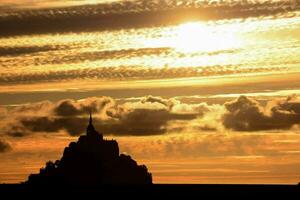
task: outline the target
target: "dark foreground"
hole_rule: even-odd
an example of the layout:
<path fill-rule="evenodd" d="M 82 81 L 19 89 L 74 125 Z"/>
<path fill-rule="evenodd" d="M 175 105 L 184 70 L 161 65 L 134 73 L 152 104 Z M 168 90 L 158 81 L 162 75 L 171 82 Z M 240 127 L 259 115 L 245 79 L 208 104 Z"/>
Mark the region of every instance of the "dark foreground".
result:
<path fill-rule="evenodd" d="M 188 198 L 195 197 L 214 197 L 247 198 L 262 197 L 262 196 L 270 198 L 282 198 L 287 199 L 296 197 L 300 195 L 300 185 L 248 185 L 226 184 L 225 185 L 219 184 L 156 184 L 149 186 L 137 186 L 131 185 L 121 186 L 87 187 L 48 187 L 44 186 L 36 187 L 30 187 L 20 184 L 4 184 L 0 186 L 0 191 L 1 195 L 14 196 L 20 196 L 24 198 L 26 195 L 41 197 L 55 198 L 58 194 L 61 197 L 69 197 L 76 198 L 89 197 L 91 198 L 95 196 L 95 199 L 114 198 L 118 197 L 124 199 L 131 198 L 142 199 L 146 199 L 162 197 L 177 197 L 181 198 L 188 197 Z"/>

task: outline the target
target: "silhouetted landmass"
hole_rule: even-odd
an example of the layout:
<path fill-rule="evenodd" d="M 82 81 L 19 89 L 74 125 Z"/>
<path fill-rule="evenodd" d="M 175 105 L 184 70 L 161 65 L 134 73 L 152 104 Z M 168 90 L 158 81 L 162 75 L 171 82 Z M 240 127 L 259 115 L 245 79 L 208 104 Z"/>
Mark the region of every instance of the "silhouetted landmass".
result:
<path fill-rule="evenodd" d="M 90 116 L 90 122 L 87 128 L 87 134 L 79 137 L 78 142 L 71 142 L 68 147 L 65 148 L 61 159 L 54 162 L 47 162 L 45 168 L 40 169 L 40 174 L 31 174 L 25 184 L 32 186 L 38 186 L 45 185 L 58 186 L 62 185 L 67 186 L 82 186 L 84 187 L 89 186 L 112 185 L 126 185 L 130 184 L 139 185 L 147 185 L 152 184 L 152 175 L 148 171 L 145 165 L 138 165 L 129 155 L 119 154 L 119 150 L 118 143 L 114 140 L 107 140 L 103 139 L 103 136 L 96 131 L 92 123 L 92 119 Z"/>
<path fill-rule="evenodd" d="M 152 184 L 152 176 L 144 165 L 140 166 L 128 155 L 119 154 L 119 150 L 118 143 L 114 140 L 105 140 L 102 135 L 97 132 L 92 123 L 92 117 L 87 128 L 87 134 L 80 137 L 77 142 L 72 142 L 65 149 L 62 158 L 54 162 L 47 162 L 46 167 L 41 169 L 39 174 L 31 174 L 28 179 L 24 184 L 0 184 L 0 191 L 1 195 L 8 195 L 11 197 L 20 196 L 23 198 L 27 195 L 31 198 L 33 194 L 44 198 L 46 193 L 48 198 L 56 199 L 58 194 L 60 198 L 66 197 L 69 199 L 87 199 L 88 197 L 111 198 L 119 196 L 122 198 L 139 199 L 170 197 L 175 198 L 199 197 L 203 199 L 206 195 L 210 199 L 214 197 L 222 198 L 226 197 L 241 199 L 258 197 L 279 198 L 286 198 L 300 195 L 300 183 L 297 185 L 276 185 L 232 184 Z"/>

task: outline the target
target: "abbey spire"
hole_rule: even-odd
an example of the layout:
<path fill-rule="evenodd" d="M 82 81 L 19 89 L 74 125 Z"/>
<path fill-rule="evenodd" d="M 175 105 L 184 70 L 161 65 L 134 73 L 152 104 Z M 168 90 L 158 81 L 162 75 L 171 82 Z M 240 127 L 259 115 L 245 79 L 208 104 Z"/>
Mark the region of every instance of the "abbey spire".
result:
<path fill-rule="evenodd" d="M 90 127 L 94 128 L 92 122 L 92 111 L 90 109 L 90 113 L 89 124 L 88 126 L 92 126 Z"/>
<path fill-rule="evenodd" d="M 90 110 L 89 124 L 88 124 L 86 132 L 87 134 L 87 136 L 97 134 L 97 133 L 93 125 L 92 115 L 92 111 Z"/>

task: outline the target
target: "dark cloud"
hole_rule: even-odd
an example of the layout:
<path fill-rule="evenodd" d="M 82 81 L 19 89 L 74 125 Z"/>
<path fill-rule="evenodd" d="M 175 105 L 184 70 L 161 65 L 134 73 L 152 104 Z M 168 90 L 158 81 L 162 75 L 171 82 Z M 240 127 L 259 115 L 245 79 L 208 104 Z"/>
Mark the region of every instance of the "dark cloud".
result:
<path fill-rule="evenodd" d="M 285 100 L 282 101 L 278 100 L 270 101 L 264 106 L 256 100 L 244 96 L 240 96 L 237 100 L 230 102 L 224 104 L 228 112 L 223 116 L 223 125 L 227 128 L 232 129 L 238 131 L 257 131 L 261 130 L 284 129 L 289 129 L 295 125 L 300 124 L 300 101 L 295 97 L 289 97 Z"/>
<path fill-rule="evenodd" d="M 106 106 L 112 106 L 115 104 L 113 99 L 109 97 L 103 97 L 101 98 L 90 98 L 86 100 L 81 102 L 77 102 L 73 100 L 69 99 L 60 101 L 57 104 L 53 109 L 54 114 L 61 117 L 74 116 L 83 115 L 88 113 L 91 111 L 95 113 L 99 113 L 100 112 L 106 108 Z"/>
<path fill-rule="evenodd" d="M 183 103 L 173 98 L 168 99 L 160 97 L 151 96 L 141 97 L 139 101 L 120 103 L 109 97 L 96 97 L 79 100 L 66 99 L 54 103 L 47 101 L 17 107 L 3 112 L 4 118 L 2 132 L 14 137 L 20 137 L 36 133 L 56 133 L 62 131 L 74 136 L 84 133 L 87 126 L 89 109 L 93 111 L 94 117 L 94 124 L 97 129 L 104 134 L 109 135 L 132 135 L 139 136 L 164 134 L 174 132 L 222 132 L 226 128 L 235 131 L 251 131 L 274 130 L 281 130 L 295 128 L 300 124 L 300 101 L 295 97 L 289 97 L 284 100 L 275 100 L 260 102 L 250 98 L 242 96 L 235 100 L 221 105 L 207 105 L 206 103 L 190 104 Z"/>
<path fill-rule="evenodd" d="M 0 139 L 0 153 L 3 153 L 8 151 L 11 150 L 11 146 L 5 141 Z"/>
<path fill-rule="evenodd" d="M 24 127 L 25 130 L 30 133 L 39 132 L 56 133 L 62 130 L 64 130 L 71 135 L 79 135 L 84 132 L 84 129 L 87 125 L 88 118 L 80 118 L 75 116 L 73 117 L 54 117 L 51 116 L 47 117 L 36 117 L 24 118 L 20 119 L 20 127 Z M 13 131 L 9 134 L 12 136 L 16 136 Z"/>
<path fill-rule="evenodd" d="M 173 120 L 186 120 L 188 121 L 196 118 L 198 116 L 195 114 L 179 114 L 171 113 L 167 110 L 145 109 L 135 109 L 116 117 L 104 120 L 99 118 L 94 118 L 94 124 L 97 130 L 104 134 L 119 135 L 133 135 L 137 136 L 154 135 L 165 134 L 168 130 L 167 123 Z M 74 136 L 84 133 L 87 126 L 88 121 L 88 117 L 78 117 L 75 116 L 71 117 L 34 117 L 25 119 L 25 118 L 20 121 L 23 127 L 24 127 L 31 132 L 46 132 L 53 133 L 57 132 L 61 130 L 65 130 L 69 134 Z"/>
<path fill-rule="evenodd" d="M 113 58 L 117 59 L 124 58 L 128 58 L 144 56 L 151 56 L 156 55 L 167 54 L 171 53 L 171 48 L 166 47 L 164 48 L 150 48 L 128 49 L 117 50 L 97 51 L 77 52 L 71 53 L 73 52 L 68 52 L 68 54 L 57 54 L 54 52 L 50 58 L 46 58 L 41 55 L 41 57 L 37 56 L 31 60 L 26 61 L 21 64 L 24 66 L 29 66 L 35 64 L 52 64 L 79 63 L 87 60 L 91 61 L 104 60 Z M 35 46 L 13 47 L 0 47 L 0 56 L 13 56 L 21 54 L 25 54 L 41 52 L 45 52 L 49 53 L 49 51 L 58 51 L 66 49 L 70 50 L 72 48 L 74 49 L 78 47 L 75 43 L 69 46 L 65 45 L 55 45 Z M 20 62 L 14 58 L 7 58 L 4 62 L 11 64 Z M 218 52 L 215 52 L 215 54 L 228 53 L 233 53 L 228 51 L 222 51 Z M 4 63 L 0 65 L 5 67 Z M 51 58 L 52 56 L 56 59 Z M 40 58 L 43 57 L 43 59 Z"/>
<path fill-rule="evenodd" d="M 169 105 L 166 105 L 162 102 L 172 102 L 180 108 L 181 103 L 171 99 L 167 100 L 160 97 L 154 97 L 151 96 L 143 98 L 143 101 L 128 104 L 117 104 L 112 98 L 108 97 L 89 98 L 77 101 L 69 99 L 63 100 L 56 103 L 46 102 L 23 106 L 10 111 L 15 115 L 15 119 L 9 124 L 5 131 L 8 135 L 18 137 L 38 132 L 56 133 L 62 130 L 71 135 L 79 135 L 84 133 L 88 120 L 88 114 L 90 109 L 94 114 L 94 123 L 97 129 L 105 134 L 122 135 L 150 135 L 163 134 L 168 131 L 168 123 L 175 121 L 189 121 L 194 119 L 203 114 L 204 109 L 196 108 L 194 112 L 180 112 L 178 108 L 175 112 Z M 149 102 L 151 99 L 156 99 L 156 102 Z"/>
<path fill-rule="evenodd" d="M 16 56 L 24 54 L 30 54 L 42 52 L 53 51 L 61 50 L 69 48 L 63 45 L 45 45 L 43 46 L 30 46 L 12 47 L 0 47 L 0 56 Z"/>
<path fill-rule="evenodd" d="M 167 133 L 168 129 L 168 122 L 176 120 L 185 120 L 189 121 L 196 118 L 198 114 L 191 114 L 193 113 L 185 114 L 173 113 L 167 110 L 163 109 L 158 110 L 154 109 L 136 109 L 121 117 L 123 118 L 117 120 L 116 123 L 110 123 L 105 126 L 99 125 L 99 130 L 103 130 L 104 132 L 108 131 L 116 134 L 117 135 L 125 134 L 126 135 L 151 135 L 162 134 Z"/>
<path fill-rule="evenodd" d="M 0 35 L 5 36 L 10 35 L 31 34 L 55 32 L 97 31 L 101 30 L 125 28 L 132 28 L 150 26 L 155 26 L 179 23 L 189 20 L 228 19 L 235 18 L 243 18 L 265 16 L 283 15 L 293 11 L 298 11 L 300 8 L 300 4 L 298 0 L 282 1 L 227 1 L 214 1 L 212 0 L 196 2 L 191 0 L 163 0 L 159 1 L 155 0 L 148 1 L 142 0 L 124 1 L 106 4 L 89 5 L 59 8 L 23 10 L 19 11 L 10 11 L 2 12 L 0 16 L 0 27 L 2 28 Z"/>

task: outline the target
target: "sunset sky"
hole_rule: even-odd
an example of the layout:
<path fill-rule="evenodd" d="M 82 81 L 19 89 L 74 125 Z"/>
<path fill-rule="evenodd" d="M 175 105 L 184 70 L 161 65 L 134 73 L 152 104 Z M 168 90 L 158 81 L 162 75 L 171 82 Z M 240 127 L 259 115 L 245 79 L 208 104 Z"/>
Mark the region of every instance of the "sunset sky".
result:
<path fill-rule="evenodd" d="M 92 108 L 95 128 L 107 138 L 117 139 L 121 151 L 132 156 L 140 164 L 145 164 L 153 176 L 153 183 L 281 183 L 294 184 L 300 182 L 300 0 L 82 0 L 19 0 L 0 0 L 0 183 L 17 183 L 25 180 L 30 173 L 39 171 L 46 161 L 59 159 L 65 146 L 85 132 L 88 121 L 88 111 Z"/>

